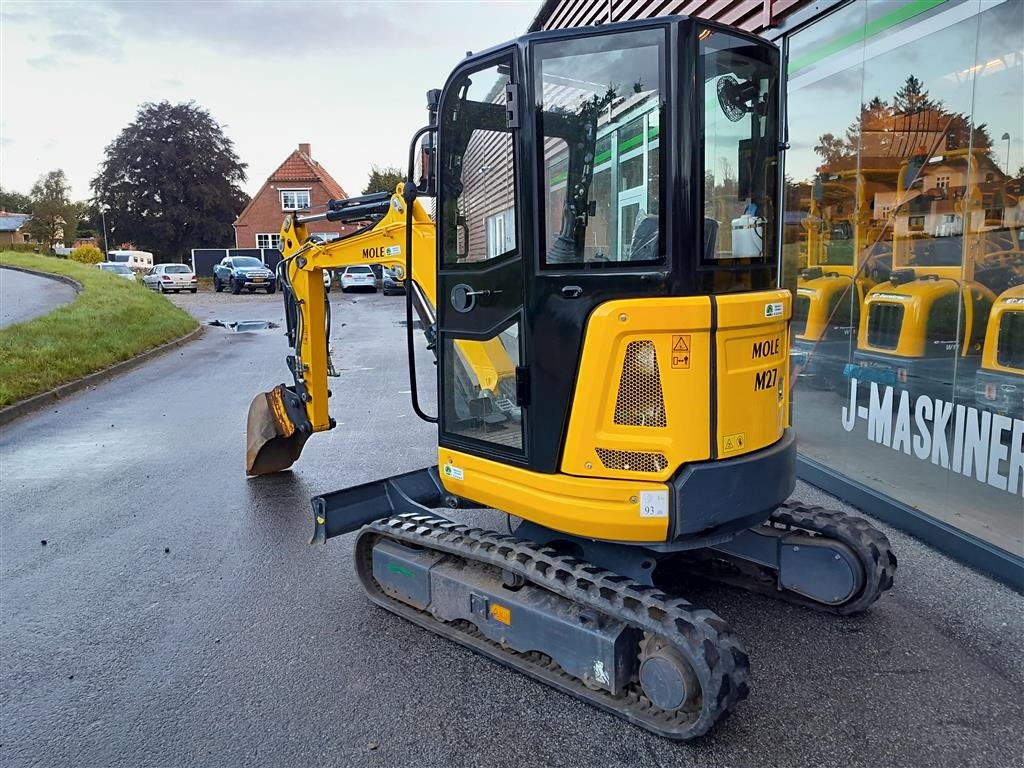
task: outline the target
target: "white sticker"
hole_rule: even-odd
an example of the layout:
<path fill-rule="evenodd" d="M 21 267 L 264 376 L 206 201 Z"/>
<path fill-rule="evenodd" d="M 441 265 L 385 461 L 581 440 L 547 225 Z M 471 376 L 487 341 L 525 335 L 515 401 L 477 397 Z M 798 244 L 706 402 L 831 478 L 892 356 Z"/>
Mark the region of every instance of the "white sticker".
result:
<path fill-rule="evenodd" d="M 462 469 L 446 463 L 443 467 L 443 474 L 447 477 L 457 480 L 464 480 L 464 472 Z"/>
<path fill-rule="evenodd" d="M 394 246 L 389 246 L 384 249 L 385 256 L 393 256 L 401 254 L 401 246 L 397 245 L 392 245 Z"/>
<path fill-rule="evenodd" d="M 784 313 L 784 304 L 781 302 L 766 303 L 764 312 L 766 318 L 781 317 Z"/>
<path fill-rule="evenodd" d="M 664 490 L 658 490 L 656 491 L 640 491 L 640 516 L 648 518 L 668 518 L 668 492 Z"/>

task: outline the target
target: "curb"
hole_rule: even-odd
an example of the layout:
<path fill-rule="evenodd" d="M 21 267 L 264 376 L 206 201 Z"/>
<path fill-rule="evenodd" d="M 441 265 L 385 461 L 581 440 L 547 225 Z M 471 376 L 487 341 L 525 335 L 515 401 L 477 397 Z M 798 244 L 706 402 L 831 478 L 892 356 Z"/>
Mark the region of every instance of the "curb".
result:
<path fill-rule="evenodd" d="M 47 392 L 26 399 L 0 409 L 0 426 L 5 425 L 19 418 L 85 389 L 105 382 L 167 352 L 197 339 L 203 335 L 206 326 L 200 324 L 197 328 L 183 336 L 103 369 L 87 375 L 80 379 L 59 386 Z"/>
<path fill-rule="evenodd" d="M 26 268 L 4 264 L 0 264 L 0 269 L 8 269 L 36 276 L 50 279 L 70 285 L 79 294 L 83 292 L 84 288 L 82 284 L 70 277 L 53 273 L 44 272 Z"/>

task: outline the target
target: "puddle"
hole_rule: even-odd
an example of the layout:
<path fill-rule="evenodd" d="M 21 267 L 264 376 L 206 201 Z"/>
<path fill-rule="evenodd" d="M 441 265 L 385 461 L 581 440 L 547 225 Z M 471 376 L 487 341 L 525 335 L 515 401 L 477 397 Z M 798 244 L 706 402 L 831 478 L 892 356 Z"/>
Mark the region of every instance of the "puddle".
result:
<path fill-rule="evenodd" d="M 271 321 L 261 320 L 229 321 L 225 321 L 218 319 L 208 321 L 207 325 L 226 328 L 234 332 L 243 333 L 248 333 L 266 331 L 280 328 L 279 324 Z"/>

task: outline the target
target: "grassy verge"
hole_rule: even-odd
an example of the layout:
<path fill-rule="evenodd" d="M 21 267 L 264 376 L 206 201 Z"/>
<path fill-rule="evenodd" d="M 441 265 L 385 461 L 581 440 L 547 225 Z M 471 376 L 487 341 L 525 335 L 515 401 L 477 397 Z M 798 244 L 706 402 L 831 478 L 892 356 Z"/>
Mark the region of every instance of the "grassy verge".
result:
<path fill-rule="evenodd" d="M 44 316 L 0 329 L 0 407 L 6 406 L 107 367 L 186 334 L 197 326 L 196 320 L 160 295 L 93 267 L 61 259 L 24 253 L 0 252 L 0 266 L 9 265 L 68 276 L 82 284 L 84 289 L 77 299 Z"/>

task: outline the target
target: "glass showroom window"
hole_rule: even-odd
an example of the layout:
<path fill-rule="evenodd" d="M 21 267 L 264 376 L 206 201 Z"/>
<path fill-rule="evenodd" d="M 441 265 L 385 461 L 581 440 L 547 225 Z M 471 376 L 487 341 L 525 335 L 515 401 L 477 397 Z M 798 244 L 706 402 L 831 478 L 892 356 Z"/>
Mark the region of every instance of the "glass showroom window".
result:
<path fill-rule="evenodd" d="M 923 4 L 913 15 L 893 14 L 890 4 L 859 1 L 849 4 L 790 37 L 788 114 L 793 148 L 787 153 L 784 231 L 784 279 L 798 296 L 799 317 L 794 326 L 795 419 L 803 455 L 990 543 L 1018 554 L 1024 552 L 1024 370 L 1020 358 L 1024 312 L 1024 57 L 1021 52 L 1024 2 Z M 850 34 L 868 28 L 872 36 Z"/>

